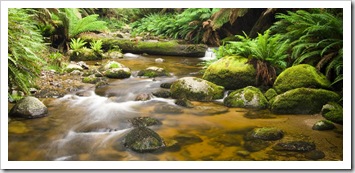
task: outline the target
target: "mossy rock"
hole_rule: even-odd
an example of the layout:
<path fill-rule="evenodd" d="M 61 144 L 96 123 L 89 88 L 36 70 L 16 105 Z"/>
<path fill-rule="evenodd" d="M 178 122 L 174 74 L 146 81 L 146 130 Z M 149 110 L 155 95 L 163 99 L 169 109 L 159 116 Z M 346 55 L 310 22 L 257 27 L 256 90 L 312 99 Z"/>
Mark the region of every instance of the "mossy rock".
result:
<path fill-rule="evenodd" d="M 271 107 L 271 111 L 276 114 L 311 114 L 320 113 L 321 110 L 324 104 L 332 101 L 336 101 L 340 99 L 340 97 L 337 93 L 330 91 L 322 89 L 302 88 L 298 88 L 296 89 L 290 90 L 286 92 L 275 97 L 272 103 Z"/>
<path fill-rule="evenodd" d="M 247 63 L 249 59 L 243 57 L 235 56 L 227 56 L 211 64 L 206 70 L 202 78 L 218 85 L 223 86 L 227 89 L 233 90 L 243 88 L 249 86 L 255 86 L 256 82 L 255 80 L 256 76 L 256 71 L 253 65 Z"/>
<path fill-rule="evenodd" d="M 207 49 L 207 45 L 201 44 L 180 44 L 176 41 L 164 41 L 152 42 L 141 40 L 143 41 L 139 41 L 128 39 L 122 39 L 115 37 L 109 37 L 101 36 L 97 34 L 89 33 L 79 35 L 84 41 L 91 42 L 97 40 L 102 40 L 103 44 L 102 45 L 103 51 L 107 51 L 111 49 L 117 45 L 123 52 L 129 52 L 137 54 L 141 54 L 146 53 L 150 55 L 163 55 L 176 56 L 199 57 L 203 57 Z"/>
<path fill-rule="evenodd" d="M 179 79 L 173 83 L 170 89 L 173 98 L 177 99 L 181 99 L 185 98 L 194 101 L 210 101 L 223 98 L 224 91 L 224 87 L 220 86 L 217 85 L 203 79 L 194 77 L 185 77 Z"/>
<path fill-rule="evenodd" d="M 244 139 L 247 141 L 260 139 L 261 140 L 269 141 L 278 140 L 284 137 L 284 132 L 280 129 L 273 127 L 263 127 L 261 128 L 255 128 L 249 132 L 244 136 Z"/>
<path fill-rule="evenodd" d="M 316 88 L 329 89 L 331 84 L 329 80 L 313 66 L 306 64 L 301 64 L 286 69 L 277 77 L 274 83 L 274 88 L 278 94 L 297 88 Z"/>
<path fill-rule="evenodd" d="M 150 117 L 136 117 L 129 120 L 129 122 L 131 122 L 134 127 L 140 127 L 147 126 L 160 125 L 163 123 L 157 119 Z"/>
<path fill-rule="evenodd" d="M 100 71 L 104 71 L 115 68 L 126 68 L 126 66 L 118 62 L 114 61 L 109 61 L 107 62 L 99 68 Z"/>
<path fill-rule="evenodd" d="M 94 84 L 99 81 L 99 80 L 98 76 L 97 78 L 94 74 L 83 78 L 82 81 L 84 83 L 89 83 Z"/>
<path fill-rule="evenodd" d="M 110 69 L 104 72 L 104 75 L 109 78 L 121 79 L 128 78 L 131 76 L 131 72 L 129 68 L 114 68 Z"/>
<path fill-rule="evenodd" d="M 302 141 L 290 141 L 286 142 L 280 142 L 276 144 L 273 148 L 274 150 L 279 151 L 285 151 L 302 152 L 306 152 L 311 151 L 316 149 L 316 145 L 312 142 Z"/>
<path fill-rule="evenodd" d="M 317 121 L 313 126 L 312 129 L 315 130 L 321 130 L 319 131 L 326 130 L 331 130 L 335 128 L 334 124 L 331 121 L 327 120 L 319 120 L 321 121 Z"/>
<path fill-rule="evenodd" d="M 70 51 L 70 60 L 73 61 L 87 61 L 98 60 L 102 60 L 102 56 L 101 54 L 96 52 L 91 49 L 85 48 L 83 48 L 76 52 Z"/>
<path fill-rule="evenodd" d="M 64 71 L 68 73 L 70 73 L 74 71 L 75 70 L 83 71 L 83 68 L 80 66 L 76 64 L 69 64 L 65 67 Z"/>
<path fill-rule="evenodd" d="M 165 69 L 157 67 L 148 67 L 147 69 L 139 71 L 138 74 L 138 76 L 144 76 L 150 78 L 165 76 L 170 76 L 170 75 Z"/>
<path fill-rule="evenodd" d="M 271 88 L 267 90 L 264 94 L 264 96 L 268 99 L 266 100 L 270 100 L 276 96 L 277 96 L 277 91 L 276 93 L 275 89 Z"/>
<path fill-rule="evenodd" d="M 165 144 L 162 138 L 157 133 L 152 130 L 148 128 L 143 126 L 144 127 L 138 127 L 134 129 L 127 134 L 124 139 L 124 146 L 133 150 L 134 151 L 142 153 L 146 152 L 150 152 L 161 149 L 165 148 Z"/>
<path fill-rule="evenodd" d="M 253 108 L 262 109 L 267 108 L 268 104 L 267 100 L 261 91 L 257 88 L 252 86 L 249 86 L 242 89 L 239 89 L 229 94 L 224 100 L 224 105 L 230 107 L 249 108 Z"/>
<path fill-rule="evenodd" d="M 331 102 L 326 104 L 322 107 L 321 114 L 324 118 L 335 123 L 339 124 L 343 124 L 343 107 L 338 104 L 334 102 Z"/>

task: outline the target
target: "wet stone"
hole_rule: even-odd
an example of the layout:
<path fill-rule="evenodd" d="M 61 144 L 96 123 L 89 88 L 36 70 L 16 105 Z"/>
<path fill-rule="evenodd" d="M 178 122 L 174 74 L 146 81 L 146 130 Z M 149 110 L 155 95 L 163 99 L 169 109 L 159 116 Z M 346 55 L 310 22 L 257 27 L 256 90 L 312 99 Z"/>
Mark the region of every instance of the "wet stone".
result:
<path fill-rule="evenodd" d="M 237 151 L 237 155 L 245 157 L 245 156 L 249 156 L 250 154 L 250 152 L 248 151 Z"/>
<path fill-rule="evenodd" d="M 129 120 L 129 122 L 131 122 L 134 127 L 151 126 L 156 125 L 160 125 L 163 123 L 157 119 L 149 117 L 136 117 Z"/>
<path fill-rule="evenodd" d="M 323 131 L 324 130 L 331 130 L 335 128 L 334 124 L 331 121 L 327 120 L 321 120 L 317 122 L 313 125 L 312 129 L 315 130 Z"/>
<path fill-rule="evenodd" d="M 316 160 L 323 159 L 325 156 L 324 152 L 317 150 L 312 150 L 314 151 L 307 152 L 305 155 L 306 158 L 312 160 Z"/>
<path fill-rule="evenodd" d="M 193 112 L 192 110 L 192 114 L 197 115 L 213 115 L 220 114 L 228 112 L 229 109 L 227 107 L 223 106 L 216 105 L 214 106 L 198 106 L 194 107 Z"/>
<path fill-rule="evenodd" d="M 159 105 L 155 107 L 154 110 L 155 113 L 166 114 L 179 114 L 183 113 L 183 110 L 180 108 L 176 106 L 172 105 Z"/>
<path fill-rule="evenodd" d="M 292 141 L 288 142 L 281 142 L 276 144 L 273 148 L 274 150 L 281 151 L 289 151 L 302 152 L 306 152 L 310 151 L 315 150 L 316 147 L 314 143 L 302 141 Z"/>
<path fill-rule="evenodd" d="M 193 105 L 188 99 L 184 98 L 183 99 L 179 99 L 175 101 L 175 104 L 183 107 L 189 108 L 193 108 L 194 106 Z"/>
<path fill-rule="evenodd" d="M 151 99 L 151 96 L 149 94 L 145 93 L 140 93 L 142 94 L 138 94 L 135 99 L 135 101 L 146 101 Z"/>
<path fill-rule="evenodd" d="M 142 153 L 147 152 L 152 152 L 161 149 L 165 148 L 165 144 L 163 140 L 157 133 L 150 129 L 146 127 L 139 127 L 134 129 L 127 134 L 124 139 L 124 146 L 133 150 L 134 151 Z"/>
<path fill-rule="evenodd" d="M 162 98 L 167 98 L 171 97 L 171 95 L 170 91 L 166 90 L 158 90 L 160 91 L 156 91 L 152 93 L 154 96 Z"/>
<path fill-rule="evenodd" d="M 162 83 L 160 86 L 161 88 L 170 89 L 170 88 L 172 84 L 173 83 Z"/>
<path fill-rule="evenodd" d="M 244 148 L 251 152 L 254 152 L 259 151 L 266 148 L 270 145 L 270 142 L 258 139 L 255 140 L 247 141 L 244 143 Z"/>
<path fill-rule="evenodd" d="M 244 138 L 246 140 L 251 140 L 258 139 L 270 141 L 271 140 L 278 140 L 282 138 L 284 134 L 285 133 L 281 130 L 273 127 L 265 127 L 261 128 L 255 128 L 251 131 L 246 134 Z"/>

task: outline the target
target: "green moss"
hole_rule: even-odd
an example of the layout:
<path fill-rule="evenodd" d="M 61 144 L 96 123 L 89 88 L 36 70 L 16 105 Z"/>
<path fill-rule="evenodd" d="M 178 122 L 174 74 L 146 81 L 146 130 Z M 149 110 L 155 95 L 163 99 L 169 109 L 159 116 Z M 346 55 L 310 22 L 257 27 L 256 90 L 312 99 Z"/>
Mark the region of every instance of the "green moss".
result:
<path fill-rule="evenodd" d="M 296 89 L 290 90 L 286 92 L 275 97 L 272 103 L 271 108 L 271 112 L 279 114 L 313 114 L 318 113 L 322 110 L 322 106 L 330 101 L 337 101 L 341 97 L 337 93 L 330 91 L 322 89 L 302 88 L 298 88 Z"/>
<path fill-rule="evenodd" d="M 218 85 L 224 86 L 227 89 L 237 89 L 242 88 L 247 86 L 251 86 L 255 85 L 256 72 L 253 66 L 247 63 L 249 59 L 237 56 L 227 56 L 211 64 L 207 69 L 204 74 L 202 78 Z"/>
<path fill-rule="evenodd" d="M 323 106 L 321 113 L 323 117 L 335 123 L 342 124 L 343 124 L 343 107 L 338 104 L 334 102 L 331 102 Z"/>
<path fill-rule="evenodd" d="M 280 74 L 277 78 L 274 83 L 274 87 L 277 93 L 282 93 L 292 89 L 304 87 L 305 88 L 318 88 L 329 89 L 330 85 L 330 83 L 324 75 L 318 72 L 316 68 L 310 65 L 306 64 L 302 64 L 300 65 L 294 66 L 287 69 Z"/>
<path fill-rule="evenodd" d="M 122 79 L 127 78 L 131 76 L 131 72 L 128 70 L 124 68 L 113 68 L 115 69 L 110 69 L 104 72 L 105 76 L 109 78 L 111 78 Z"/>
<path fill-rule="evenodd" d="M 264 95 L 265 95 L 265 96 L 269 101 L 276 96 L 277 96 L 277 95 L 276 91 L 272 88 L 271 88 L 267 90 Z"/>
<path fill-rule="evenodd" d="M 98 78 L 93 75 L 85 77 L 82 79 L 83 84 L 84 83 L 88 83 L 95 84 L 98 80 Z"/>
<path fill-rule="evenodd" d="M 118 68 L 121 67 L 117 64 L 116 63 L 112 63 L 109 68 L 111 69 L 114 68 Z"/>
<path fill-rule="evenodd" d="M 71 53 L 70 56 L 70 60 L 73 61 L 83 61 L 98 60 L 102 60 L 102 55 L 99 53 L 95 52 L 91 49 L 83 48 L 85 49 L 79 49 L 81 50 L 77 53 Z"/>
<path fill-rule="evenodd" d="M 268 106 L 268 102 L 267 100 L 259 89 L 255 87 L 249 86 L 242 89 L 239 89 L 229 94 L 224 100 L 224 105 L 231 107 L 251 108 L 257 108 L 262 109 L 267 107 Z"/>

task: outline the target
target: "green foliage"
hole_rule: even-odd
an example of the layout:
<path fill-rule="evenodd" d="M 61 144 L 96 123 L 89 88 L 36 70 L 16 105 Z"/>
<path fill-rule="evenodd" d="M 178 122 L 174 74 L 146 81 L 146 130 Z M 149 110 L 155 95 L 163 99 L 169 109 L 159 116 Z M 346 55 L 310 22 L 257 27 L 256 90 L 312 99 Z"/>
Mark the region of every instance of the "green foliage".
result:
<path fill-rule="evenodd" d="M 332 81 L 336 83 L 342 80 L 343 54 L 343 34 L 342 11 L 334 10 L 314 9 L 309 12 L 303 10 L 299 10 L 295 12 L 288 12 L 288 14 L 279 14 L 275 17 L 281 20 L 277 22 L 271 28 L 273 32 L 277 32 L 282 34 L 283 39 L 290 39 L 292 50 L 291 56 L 294 61 L 294 65 L 302 63 L 308 63 L 313 65 L 322 72 Z"/>
<path fill-rule="evenodd" d="M 76 39 L 72 38 L 70 44 L 70 48 L 78 55 L 83 47 L 87 44 L 84 40 L 81 40 L 81 38 Z"/>
<path fill-rule="evenodd" d="M 103 52 L 102 49 L 102 42 L 103 44 L 102 40 L 97 40 L 90 43 L 90 48 L 96 52 L 98 53 L 102 53 Z"/>
<path fill-rule="evenodd" d="M 29 94 L 29 88 L 33 86 L 36 78 L 38 77 L 41 67 L 44 61 L 39 55 L 45 51 L 45 46 L 43 43 L 43 39 L 37 27 L 35 22 L 30 14 L 35 12 L 33 10 L 27 9 L 10 8 L 8 12 L 8 71 L 9 87 L 16 86 L 21 90 L 27 94 Z"/>
<path fill-rule="evenodd" d="M 55 70 L 55 71 L 60 73 L 63 72 L 63 67 L 65 66 L 65 62 L 67 62 L 67 59 L 62 54 L 58 52 L 53 52 L 55 53 L 50 53 L 47 59 L 46 58 L 47 64 L 47 66 L 46 64 L 47 69 L 51 70 Z"/>

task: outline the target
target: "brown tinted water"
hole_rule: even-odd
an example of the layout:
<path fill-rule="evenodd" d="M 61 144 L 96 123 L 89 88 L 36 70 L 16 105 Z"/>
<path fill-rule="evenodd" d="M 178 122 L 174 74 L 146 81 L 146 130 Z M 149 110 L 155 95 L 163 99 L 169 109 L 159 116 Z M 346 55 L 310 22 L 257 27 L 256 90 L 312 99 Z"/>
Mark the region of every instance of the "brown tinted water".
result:
<path fill-rule="evenodd" d="M 275 160 L 310 160 L 305 153 L 278 151 L 273 150 L 272 146 L 281 141 L 307 141 L 314 142 L 317 150 L 324 152 L 325 156 L 322 160 L 342 160 L 343 150 L 342 126 L 336 124 L 336 130 L 326 131 L 316 131 L 311 129 L 314 123 L 323 118 L 319 115 L 274 115 L 267 111 L 261 111 L 236 108 L 225 108 L 219 100 L 212 102 L 193 102 L 194 108 L 180 108 L 183 113 L 166 113 L 156 110 L 164 105 L 174 105 L 174 99 L 154 98 L 148 101 L 134 101 L 135 96 L 140 93 L 149 93 L 161 89 L 160 84 L 164 82 L 170 82 L 185 76 L 202 76 L 198 73 L 201 67 L 196 65 L 202 61 L 198 59 L 177 57 L 158 57 L 149 56 L 145 57 L 116 60 L 136 71 L 151 66 L 163 67 L 173 74 L 172 77 L 149 79 L 134 77 L 122 80 L 110 80 L 110 85 L 96 90 L 92 87 L 81 92 L 87 92 L 82 96 L 78 96 L 73 93 L 57 99 L 42 99 L 49 109 L 49 115 L 43 118 L 28 120 L 10 120 L 9 125 L 9 160 L 93 160 L 97 161 L 104 160 L 175 160 L 179 161 L 210 160 L 234 161 Z M 158 125 L 149 127 L 158 133 L 170 147 L 165 150 L 151 153 L 138 153 L 125 148 L 122 143 L 122 138 L 133 128 L 128 120 L 134 117 L 153 117 L 162 121 L 162 125 Z M 269 142 L 269 146 L 259 151 L 252 152 L 247 150 L 245 146 L 244 135 L 255 127 L 276 127 L 284 130 L 284 137 L 280 140 Z M 263 114 L 265 118 L 246 118 L 250 114 Z M 166 61 L 162 63 L 155 63 L 154 58 L 162 58 Z"/>

